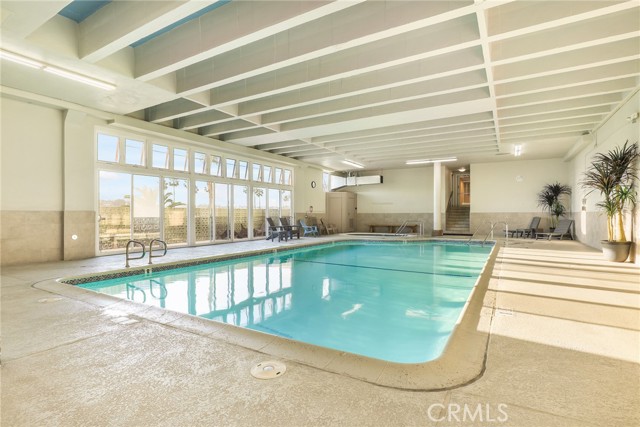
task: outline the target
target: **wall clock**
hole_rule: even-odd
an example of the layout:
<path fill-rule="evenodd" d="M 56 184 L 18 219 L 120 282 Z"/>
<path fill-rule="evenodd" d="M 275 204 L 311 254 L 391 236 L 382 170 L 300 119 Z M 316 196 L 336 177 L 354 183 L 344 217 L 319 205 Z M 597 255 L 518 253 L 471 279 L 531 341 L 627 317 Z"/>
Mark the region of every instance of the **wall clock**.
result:
<path fill-rule="evenodd" d="M 311 188 L 316 188 L 316 181 L 311 181 Z"/>

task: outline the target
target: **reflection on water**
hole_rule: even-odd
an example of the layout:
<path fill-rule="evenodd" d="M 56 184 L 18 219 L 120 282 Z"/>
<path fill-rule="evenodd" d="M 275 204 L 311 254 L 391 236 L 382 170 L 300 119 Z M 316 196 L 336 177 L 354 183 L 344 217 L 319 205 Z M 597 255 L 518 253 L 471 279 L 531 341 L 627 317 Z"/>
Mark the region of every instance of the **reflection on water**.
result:
<path fill-rule="evenodd" d="M 422 242 L 407 244 L 342 244 L 305 249 L 283 255 L 248 258 L 154 273 L 148 276 L 136 276 L 86 284 L 82 286 L 134 301 L 340 350 L 403 363 L 423 362 L 438 357 L 446 344 L 479 273 L 486 261 L 490 248 L 461 245 L 450 246 Z"/>

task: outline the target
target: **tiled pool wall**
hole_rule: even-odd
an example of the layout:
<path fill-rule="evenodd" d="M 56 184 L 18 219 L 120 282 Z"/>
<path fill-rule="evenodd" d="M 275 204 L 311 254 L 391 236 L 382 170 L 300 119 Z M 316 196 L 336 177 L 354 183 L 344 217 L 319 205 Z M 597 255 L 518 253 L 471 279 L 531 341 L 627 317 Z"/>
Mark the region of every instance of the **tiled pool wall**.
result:
<path fill-rule="evenodd" d="M 320 246 L 330 246 L 340 244 L 356 243 L 367 244 L 394 244 L 400 242 L 407 244 L 422 242 L 437 242 L 463 244 L 480 245 L 484 246 L 496 244 L 494 242 L 466 241 L 446 239 L 418 238 L 410 240 L 402 239 L 388 239 L 384 240 L 366 239 L 353 239 L 337 240 L 330 242 L 307 242 L 296 244 L 293 246 L 281 246 L 273 248 L 265 249 L 199 258 L 191 260 L 157 264 L 152 264 L 113 271 L 60 279 L 59 281 L 66 284 L 77 285 L 98 281 L 141 275 L 149 273 L 199 265 L 264 255 L 271 255 L 296 250 L 302 248 Z"/>

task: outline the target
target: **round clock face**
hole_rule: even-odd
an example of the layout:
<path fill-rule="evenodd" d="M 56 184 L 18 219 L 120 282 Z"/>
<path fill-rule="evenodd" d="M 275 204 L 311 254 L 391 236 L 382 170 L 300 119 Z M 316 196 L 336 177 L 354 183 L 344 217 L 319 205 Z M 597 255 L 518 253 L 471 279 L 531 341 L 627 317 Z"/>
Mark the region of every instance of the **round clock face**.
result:
<path fill-rule="evenodd" d="M 312 188 L 316 188 L 316 183 L 315 181 L 311 181 L 311 186 Z"/>

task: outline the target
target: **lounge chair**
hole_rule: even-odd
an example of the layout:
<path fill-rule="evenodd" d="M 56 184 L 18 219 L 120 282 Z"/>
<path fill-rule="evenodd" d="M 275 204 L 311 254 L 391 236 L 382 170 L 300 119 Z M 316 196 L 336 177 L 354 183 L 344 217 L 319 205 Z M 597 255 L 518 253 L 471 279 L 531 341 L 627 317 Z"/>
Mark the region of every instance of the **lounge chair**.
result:
<path fill-rule="evenodd" d="M 290 238 L 293 239 L 293 235 L 295 231 L 299 240 L 300 236 L 300 227 L 297 225 L 291 225 L 288 217 L 281 217 L 280 220 L 281 225 L 283 229 L 287 232 Z"/>
<path fill-rule="evenodd" d="M 317 236 L 319 236 L 319 231 L 317 227 L 318 226 L 310 226 L 306 225 L 305 221 L 301 219 L 299 222 L 303 230 L 303 236 L 307 236 L 307 234 Z"/>
<path fill-rule="evenodd" d="M 284 238 L 286 242 L 288 238 L 288 233 L 283 227 L 275 225 L 274 221 L 271 217 L 267 217 L 266 219 L 268 223 L 268 234 L 265 240 L 269 240 L 273 241 L 276 236 L 279 242 Z"/>
<path fill-rule="evenodd" d="M 515 237 L 523 236 L 521 237 L 527 237 L 531 236 L 532 238 L 536 236 L 536 231 L 539 225 L 541 218 L 539 217 L 533 217 L 528 227 L 524 228 L 518 228 L 509 232 L 513 234 L 515 234 Z"/>
<path fill-rule="evenodd" d="M 551 240 L 551 238 L 557 238 L 562 240 L 564 236 L 568 236 L 573 241 L 572 230 L 573 220 L 564 219 L 559 221 L 554 231 L 552 232 L 536 233 L 536 239 L 544 239 Z"/>
<path fill-rule="evenodd" d="M 324 220 L 322 217 L 320 220 L 322 227 L 327 235 L 337 233 L 337 230 L 334 225 L 330 224 L 325 224 Z"/>

